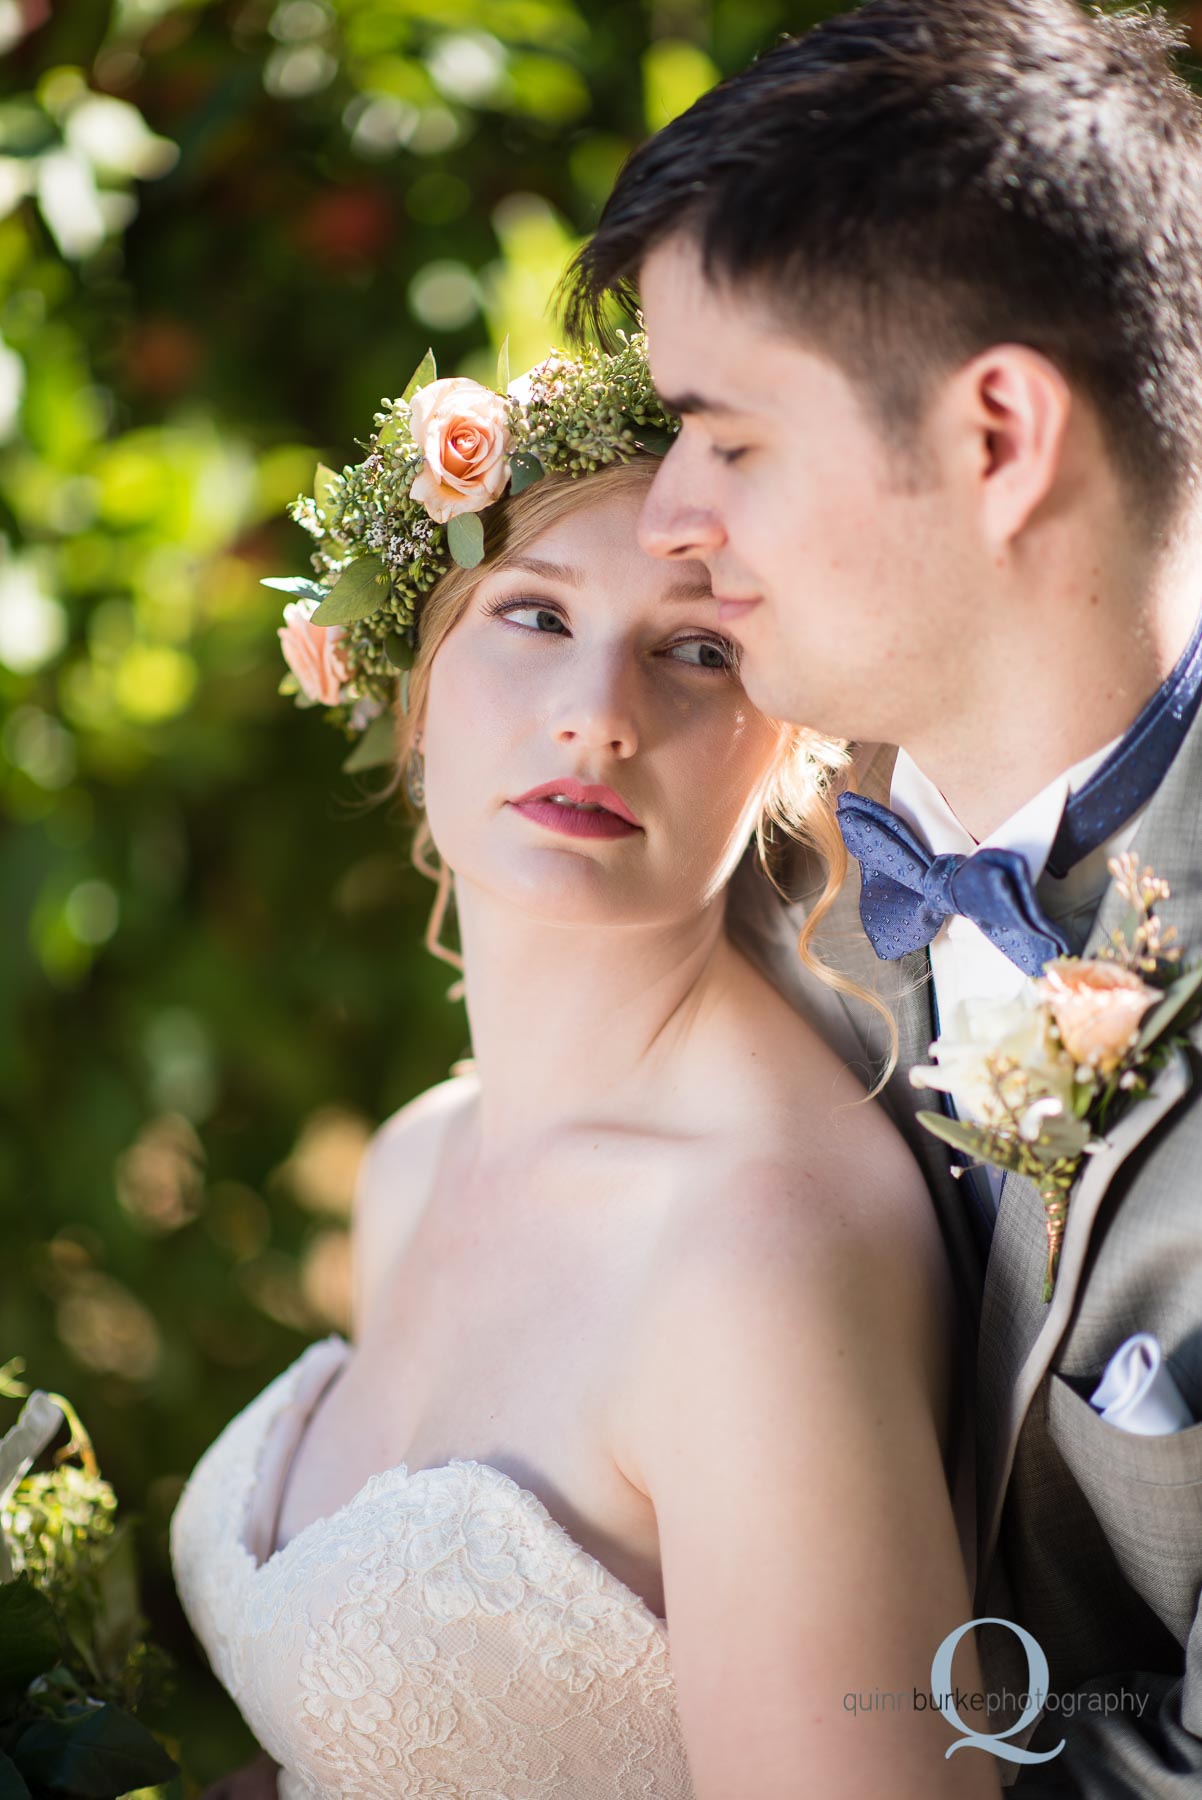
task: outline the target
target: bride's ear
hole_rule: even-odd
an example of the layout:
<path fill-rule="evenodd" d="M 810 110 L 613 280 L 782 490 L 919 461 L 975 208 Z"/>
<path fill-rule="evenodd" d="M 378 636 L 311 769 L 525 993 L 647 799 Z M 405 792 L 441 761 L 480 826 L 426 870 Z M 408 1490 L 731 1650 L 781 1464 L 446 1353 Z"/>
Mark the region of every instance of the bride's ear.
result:
<path fill-rule="evenodd" d="M 1073 401 L 1072 388 L 1058 367 L 1048 358 L 1026 345 L 1003 343 L 975 357 L 958 371 L 947 397 L 963 462 L 960 469 L 971 488 L 982 534 L 990 549 L 1000 551 L 1019 535 L 1057 483 Z"/>

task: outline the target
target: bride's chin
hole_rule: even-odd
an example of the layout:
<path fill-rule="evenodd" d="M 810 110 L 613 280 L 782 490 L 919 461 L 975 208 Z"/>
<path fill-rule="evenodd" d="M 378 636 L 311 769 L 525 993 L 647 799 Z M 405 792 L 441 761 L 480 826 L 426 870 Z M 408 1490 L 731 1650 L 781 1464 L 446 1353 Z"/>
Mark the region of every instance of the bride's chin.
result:
<path fill-rule="evenodd" d="M 545 851 L 526 861 L 525 866 L 487 884 L 492 896 L 532 920 L 565 928 L 593 928 L 664 924 L 677 914 L 678 896 L 666 894 L 653 882 L 601 864 L 598 858 Z"/>

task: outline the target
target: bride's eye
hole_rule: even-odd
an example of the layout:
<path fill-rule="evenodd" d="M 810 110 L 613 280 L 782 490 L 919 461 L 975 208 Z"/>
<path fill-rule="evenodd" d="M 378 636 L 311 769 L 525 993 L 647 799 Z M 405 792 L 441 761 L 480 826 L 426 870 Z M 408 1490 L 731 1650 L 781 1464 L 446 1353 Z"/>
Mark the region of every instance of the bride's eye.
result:
<path fill-rule="evenodd" d="M 489 604 L 485 611 L 491 616 L 503 616 L 507 622 L 518 624 L 519 628 L 546 635 L 560 635 L 566 631 L 566 626 L 559 612 L 549 607 L 531 602 L 515 602 L 510 600 L 500 599 Z M 532 623 L 522 621 L 522 615 Z"/>
<path fill-rule="evenodd" d="M 734 673 L 738 665 L 738 649 L 727 640 L 700 638 L 679 641 L 668 648 L 673 659 L 719 673 Z M 696 656 L 689 654 L 679 657 L 674 654 L 680 652 L 697 652 Z"/>

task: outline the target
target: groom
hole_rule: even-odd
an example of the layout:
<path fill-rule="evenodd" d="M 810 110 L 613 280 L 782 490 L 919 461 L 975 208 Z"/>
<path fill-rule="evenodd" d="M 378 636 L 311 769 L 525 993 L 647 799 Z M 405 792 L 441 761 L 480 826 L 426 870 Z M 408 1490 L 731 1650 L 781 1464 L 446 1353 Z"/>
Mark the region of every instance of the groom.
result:
<path fill-rule="evenodd" d="M 1146 14 L 1098 15 L 1068 0 L 873 0 L 779 47 L 705 96 L 631 157 L 574 274 L 577 329 L 614 293 L 642 304 L 656 386 L 684 423 L 648 497 L 641 528 L 648 550 L 707 563 L 750 698 L 765 711 L 854 741 L 859 812 L 840 816 L 857 861 L 815 944 L 831 964 L 894 1001 L 902 1054 L 884 1097 L 929 1174 L 975 1343 L 976 1616 L 1020 1625 L 1048 1658 L 1042 1716 L 1007 1741 L 1048 1759 L 998 1763 L 1022 1795 L 1202 1796 L 1202 1027 L 1111 1130 L 1074 1191 L 1053 1298 L 1044 1302 L 1045 1210 L 1031 1181 L 978 1168 L 953 1180 L 953 1154 L 919 1125 L 909 1073 L 960 1001 L 1007 1000 L 1057 947 L 1092 955 L 1124 917 L 1106 863 L 1131 848 L 1172 887 L 1162 911 L 1191 961 L 1202 948 L 1202 111 L 1173 66 L 1171 29 Z M 1182 1402 L 1179 1429 L 1148 1436 L 1102 1418 L 1090 1399 L 1110 1358 L 1133 1333 L 1152 1334 Z M 982 1627 L 987 1688 L 1009 1688 L 977 1731 L 1001 1731 L 1018 1717 L 1036 1665 L 1012 1628 Z M 1005 853 L 963 911 L 953 875 L 981 845 Z M 871 1014 L 849 1001 L 861 1046 L 878 1055 Z"/>

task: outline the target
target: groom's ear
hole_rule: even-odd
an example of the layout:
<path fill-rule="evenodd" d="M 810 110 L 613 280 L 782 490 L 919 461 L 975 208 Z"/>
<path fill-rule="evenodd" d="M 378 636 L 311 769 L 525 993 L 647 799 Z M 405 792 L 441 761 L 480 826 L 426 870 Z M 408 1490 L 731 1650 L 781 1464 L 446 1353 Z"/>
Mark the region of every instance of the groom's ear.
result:
<path fill-rule="evenodd" d="M 1001 551 L 1019 535 L 1054 488 L 1061 469 L 1067 431 L 1073 407 L 1073 390 L 1056 364 L 1036 350 L 1021 344 L 995 345 L 961 367 L 945 392 L 944 423 L 951 431 L 960 475 L 968 487 L 983 537 L 991 549 Z"/>

